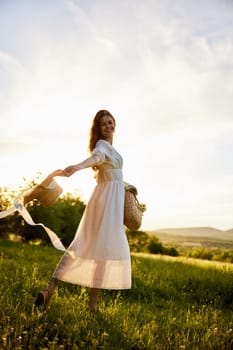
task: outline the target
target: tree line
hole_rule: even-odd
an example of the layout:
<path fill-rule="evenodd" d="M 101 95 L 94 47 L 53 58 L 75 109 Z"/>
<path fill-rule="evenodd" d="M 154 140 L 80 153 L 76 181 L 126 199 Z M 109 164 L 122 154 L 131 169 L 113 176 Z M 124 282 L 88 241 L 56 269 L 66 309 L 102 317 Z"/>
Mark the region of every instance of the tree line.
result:
<path fill-rule="evenodd" d="M 66 247 L 70 244 L 73 239 L 78 226 L 86 206 L 80 197 L 71 193 L 67 193 L 63 196 L 58 198 L 53 204 L 48 207 L 43 206 L 36 200 L 29 202 L 26 206 L 35 223 L 42 223 L 56 233 Z M 183 255 L 194 258 L 229 262 L 233 263 L 233 255 L 232 250 L 199 248 L 193 248 L 183 253 L 178 247 L 173 246 L 169 247 L 162 244 L 158 237 L 154 235 L 150 235 L 143 231 L 126 230 L 128 240 L 131 252 L 146 252 L 156 254 L 161 254 L 174 256 Z M 20 238 L 22 242 L 34 242 L 42 244 L 50 244 L 50 240 L 42 226 L 32 226 L 27 224 L 19 214 L 16 212 L 0 220 L 0 238 L 8 238 L 9 234 L 13 234 Z M 6 187 L 0 187 L 0 211 L 3 211 L 11 207 L 14 199 L 21 192 L 33 187 L 40 182 L 40 173 L 36 178 L 29 180 L 24 177 L 24 184 L 15 191 Z"/>
<path fill-rule="evenodd" d="M 48 207 L 41 205 L 38 201 L 34 200 L 28 203 L 26 207 L 32 218 L 35 223 L 42 223 L 56 233 L 66 247 L 71 243 L 80 221 L 86 206 L 79 196 L 75 196 L 70 193 L 68 193 L 63 196 L 58 198 L 53 204 Z M 10 234 L 17 235 L 24 242 L 36 242 L 42 244 L 50 244 L 50 240 L 42 226 L 34 226 L 28 225 L 20 215 L 16 212 L 0 220 L 0 237 L 5 238 Z M 163 254 L 177 256 L 179 252 L 174 248 L 167 248 L 161 243 L 157 237 L 148 235 L 145 231 L 138 231 L 126 230 L 126 232 L 130 248 L 132 252 L 143 252 Z M 35 186 L 39 178 L 39 174 L 36 180 L 32 179 L 30 180 L 24 179 L 24 185 L 16 191 L 10 190 L 5 187 L 0 189 L 0 211 L 3 211 L 12 206 L 13 200 L 19 192 L 32 187 Z"/>

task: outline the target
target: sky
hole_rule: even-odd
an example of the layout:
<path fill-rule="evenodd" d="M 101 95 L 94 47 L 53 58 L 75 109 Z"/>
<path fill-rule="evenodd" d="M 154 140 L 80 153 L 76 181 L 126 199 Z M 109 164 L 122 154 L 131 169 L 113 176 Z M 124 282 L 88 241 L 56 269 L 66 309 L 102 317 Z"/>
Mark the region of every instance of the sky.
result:
<path fill-rule="evenodd" d="M 117 126 L 113 146 L 122 154 L 124 161 L 124 180 L 136 186 L 138 190 L 138 199 L 147 206 L 141 229 L 150 230 L 161 228 L 207 226 L 225 230 L 233 228 L 233 2 L 229 0 L 84 0 L 0 0 L 0 187 L 6 186 L 15 189 L 23 183 L 23 178 L 35 178 L 39 171 L 44 177 L 56 169 L 80 162 L 88 156 L 87 149 L 91 122 L 98 109 L 108 109 L 116 119 Z M 95 185 L 91 169 L 85 169 L 68 178 L 56 178 L 65 191 L 77 193 L 86 203 Z"/>

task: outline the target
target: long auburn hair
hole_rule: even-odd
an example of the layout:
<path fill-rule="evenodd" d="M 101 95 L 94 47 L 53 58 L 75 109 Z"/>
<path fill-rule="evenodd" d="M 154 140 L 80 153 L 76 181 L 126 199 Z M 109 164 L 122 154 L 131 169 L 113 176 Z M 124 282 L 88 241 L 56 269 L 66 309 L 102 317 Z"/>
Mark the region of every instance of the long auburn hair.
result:
<path fill-rule="evenodd" d="M 109 111 L 105 110 L 99 110 L 96 114 L 93 120 L 92 125 L 90 131 L 89 143 L 89 147 L 88 148 L 90 153 L 94 149 L 97 142 L 101 137 L 100 130 L 100 122 L 101 118 L 105 116 L 110 116 L 113 120 L 115 125 L 116 123 L 114 118 Z"/>

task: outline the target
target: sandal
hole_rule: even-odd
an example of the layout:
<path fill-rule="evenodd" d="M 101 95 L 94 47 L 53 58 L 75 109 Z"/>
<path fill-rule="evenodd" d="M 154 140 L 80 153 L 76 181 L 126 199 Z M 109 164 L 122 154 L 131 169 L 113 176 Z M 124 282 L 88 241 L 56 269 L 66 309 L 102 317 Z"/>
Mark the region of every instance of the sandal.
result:
<path fill-rule="evenodd" d="M 48 303 L 52 295 L 52 293 L 50 293 L 49 289 L 45 289 L 44 291 L 39 292 L 35 301 L 35 305 L 38 306 L 47 306 Z"/>

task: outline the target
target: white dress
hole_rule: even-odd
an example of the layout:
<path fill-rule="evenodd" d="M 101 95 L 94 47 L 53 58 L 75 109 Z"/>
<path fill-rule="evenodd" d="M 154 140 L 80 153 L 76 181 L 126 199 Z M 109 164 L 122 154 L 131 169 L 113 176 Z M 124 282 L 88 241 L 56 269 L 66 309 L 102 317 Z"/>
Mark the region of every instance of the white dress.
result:
<path fill-rule="evenodd" d="M 93 288 L 110 289 L 127 289 L 131 288 L 131 264 L 129 247 L 123 223 L 124 199 L 124 188 L 122 176 L 122 158 L 118 152 L 113 148 L 111 144 L 104 140 L 99 140 L 96 145 L 90 157 L 83 162 L 76 165 L 81 169 L 97 165 L 98 169 L 96 173 L 96 178 L 97 184 L 90 198 L 85 210 L 74 238 L 68 249 L 61 259 L 53 275 L 53 277 L 63 281 L 81 285 Z"/>

